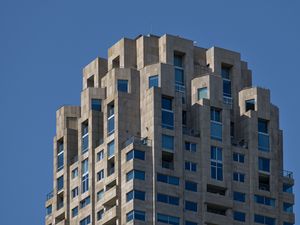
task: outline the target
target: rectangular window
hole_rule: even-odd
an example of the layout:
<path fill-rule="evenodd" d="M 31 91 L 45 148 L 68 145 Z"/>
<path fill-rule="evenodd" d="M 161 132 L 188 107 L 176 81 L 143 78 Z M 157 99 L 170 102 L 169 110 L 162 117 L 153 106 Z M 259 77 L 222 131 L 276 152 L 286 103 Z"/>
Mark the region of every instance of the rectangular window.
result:
<path fill-rule="evenodd" d="M 258 163 L 258 167 L 259 171 L 268 172 L 270 172 L 270 159 L 259 157 Z"/>
<path fill-rule="evenodd" d="M 234 192 L 233 195 L 234 200 L 237 201 L 241 202 L 245 202 L 245 195 L 246 197 L 245 193 L 238 192 Z"/>
<path fill-rule="evenodd" d="M 97 111 L 99 111 L 100 113 L 101 109 L 101 99 L 91 99 L 91 106 L 92 110 Z"/>
<path fill-rule="evenodd" d="M 283 192 L 288 193 L 293 193 L 293 186 L 294 185 L 290 184 L 283 183 Z"/>
<path fill-rule="evenodd" d="M 109 143 L 108 142 L 107 148 L 108 154 L 108 158 L 112 157 L 113 155 L 114 157 L 115 147 L 114 140 L 112 141 Z"/>
<path fill-rule="evenodd" d="M 204 88 L 199 88 L 197 89 L 198 95 L 198 100 L 206 98 L 207 100 L 208 96 L 208 91 L 207 87 L 202 87 Z"/>
<path fill-rule="evenodd" d="M 71 174 L 72 179 L 76 178 L 78 175 L 78 168 L 76 168 L 72 170 L 72 176 Z"/>
<path fill-rule="evenodd" d="M 245 155 L 240 153 L 233 153 L 233 161 L 241 163 L 244 163 L 244 159 Z"/>
<path fill-rule="evenodd" d="M 217 147 L 213 146 L 211 148 L 211 178 L 214 179 L 221 181 L 223 180 L 223 171 L 222 154 L 222 148 Z"/>
<path fill-rule="evenodd" d="M 145 180 L 145 173 L 144 171 L 136 170 L 133 170 L 129 171 L 126 175 L 126 181 L 128 181 L 134 179 Z"/>
<path fill-rule="evenodd" d="M 185 181 L 185 190 L 196 192 L 197 192 L 197 183 L 190 181 Z"/>
<path fill-rule="evenodd" d="M 146 192 L 137 190 L 133 190 L 129 192 L 126 195 L 126 200 L 127 202 L 133 200 L 131 199 L 136 199 L 140 200 L 145 201 L 145 193 Z"/>
<path fill-rule="evenodd" d="M 104 156 L 104 152 L 102 149 L 101 151 L 97 153 L 97 161 L 99 161 L 103 160 Z"/>
<path fill-rule="evenodd" d="M 128 92 L 128 80 L 118 80 L 118 91 L 123 92 Z"/>
<path fill-rule="evenodd" d="M 193 162 L 189 161 L 185 161 L 185 170 L 192 171 L 192 172 L 196 172 L 197 170 L 197 164 Z"/>
<path fill-rule="evenodd" d="M 126 154 L 126 160 L 129 161 L 132 159 L 136 159 L 145 160 L 145 152 L 143 151 L 138 150 L 134 149 L 135 150 L 132 150 L 127 153 Z"/>
<path fill-rule="evenodd" d="M 189 201 L 185 201 L 185 209 L 191 211 L 197 212 L 197 203 L 195 202 Z"/>
<path fill-rule="evenodd" d="M 57 179 L 57 191 L 59 191 L 63 189 L 64 185 L 64 177 L 62 176 L 58 178 Z"/>
<path fill-rule="evenodd" d="M 157 196 L 157 201 L 160 202 L 161 202 L 173 205 L 179 205 L 179 198 L 177 197 L 172 196 L 164 194 L 158 193 Z"/>
<path fill-rule="evenodd" d="M 270 206 L 275 207 L 275 199 L 264 196 L 258 195 L 254 195 L 254 201 L 259 204 Z"/>
<path fill-rule="evenodd" d="M 90 204 L 90 196 L 89 196 L 84 199 L 80 201 L 80 207 L 81 209 L 85 207 Z"/>
<path fill-rule="evenodd" d="M 172 136 L 167 135 L 163 134 L 162 137 L 162 148 L 165 149 L 169 150 L 173 152 L 174 148 L 174 137 Z"/>
<path fill-rule="evenodd" d="M 179 53 L 174 53 L 174 59 L 175 75 L 175 84 L 178 85 L 184 86 L 184 76 L 183 59 L 183 54 Z"/>
<path fill-rule="evenodd" d="M 107 107 L 107 131 L 108 135 L 112 135 L 110 134 L 114 133 L 115 126 L 114 115 L 114 102 L 110 103 Z"/>
<path fill-rule="evenodd" d="M 262 215 L 256 214 L 254 216 L 254 222 L 256 223 L 268 225 L 274 225 L 276 224 L 276 220 L 273 218 Z"/>
<path fill-rule="evenodd" d="M 89 142 L 88 137 L 89 139 L 88 132 L 88 121 L 87 121 L 83 123 L 82 124 L 82 153 L 86 153 L 84 152 L 88 151 L 89 146 Z"/>
<path fill-rule="evenodd" d="M 245 101 L 245 105 L 246 111 L 253 110 L 254 112 L 255 108 L 255 99 L 250 99 Z"/>
<path fill-rule="evenodd" d="M 174 129 L 174 112 L 172 110 L 172 99 L 168 97 L 164 97 L 163 95 L 162 100 L 162 104 L 161 108 L 162 112 L 162 127 L 165 128 L 170 129 Z"/>
<path fill-rule="evenodd" d="M 103 179 L 104 179 L 104 170 L 103 169 L 97 173 L 97 181 L 99 181 Z"/>
<path fill-rule="evenodd" d="M 101 200 L 104 196 L 104 190 L 103 189 L 97 192 L 97 201 Z"/>
<path fill-rule="evenodd" d="M 236 181 L 244 183 L 245 181 L 245 174 L 238 172 L 234 172 L 233 175 L 233 180 Z"/>
<path fill-rule="evenodd" d="M 284 222 L 283 225 L 294 225 L 294 223 L 286 222 Z"/>
<path fill-rule="evenodd" d="M 78 187 L 76 187 L 73 189 L 72 190 L 71 194 L 72 198 L 74 198 L 78 196 Z"/>
<path fill-rule="evenodd" d="M 192 152 L 196 152 L 197 146 L 197 144 L 196 143 L 186 142 L 185 143 L 185 150 Z"/>
<path fill-rule="evenodd" d="M 57 144 L 57 171 L 61 171 L 59 170 L 63 169 L 64 165 L 64 145 L 63 141 L 59 141 Z"/>
<path fill-rule="evenodd" d="M 283 211 L 289 213 L 293 213 L 293 204 L 284 202 L 283 205 Z"/>
<path fill-rule="evenodd" d="M 97 219 L 98 221 L 102 219 L 103 219 L 104 213 L 104 209 L 103 209 L 97 212 Z"/>
<path fill-rule="evenodd" d="M 222 117 L 221 112 L 223 112 L 219 109 L 212 107 L 211 110 L 211 138 L 217 140 L 222 141 Z"/>
<path fill-rule="evenodd" d="M 91 223 L 90 218 L 90 216 L 87 216 L 87 217 L 80 221 L 80 225 L 87 225 Z"/>
<path fill-rule="evenodd" d="M 262 151 L 267 151 L 267 153 L 270 149 L 269 137 L 268 128 L 268 121 L 263 119 L 258 119 L 258 149 Z"/>
<path fill-rule="evenodd" d="M 157 222 L 166 223 L 166 224 L 175 225 L 179 225 L 180 223 L 180 218 L 178 217 L 176 217 L 168 215 L 165 214 L 157 213 Z"/>
<path fill-rule="evenodd" d="M 170 184 L 178 186 L 179 184 L 179 178 L 174 176 L 170 176 L 158 173 L 157 174 L 157 181 Z"/>
<path fill-rule="evenodd" d="M 78 207 L 74 207 L 72 210 L 72 217 L 74 217 L 78 215 Z"/>
<path fill-rule="evenodd" d="M 231 93 L 231 87 L 230 72 L 231 68 L 226 66 L 222 66 L 221 70 L 221 74 L 223 81 L 223 96 L 226 97 L 231 98 L 232 94 Z"/>
<path fill-rule="evenodd" d="M 146 217 L 145 212 L 143 211 L 137 210 L 133 210 L 126 214 L 126 221 L 128 222 L 134 220 L 136 220 L 145 221 Z"/>
<path fill-rule="evenodd" d="M 185 225 L 198 225 L 198 223 L 189 221 L 185 221 Z"/>
<path fill-rule="evenodd" d="M 242 222 L 245 222 L 246 220 L 246 214 L 243 212 L 235 211 L 234 210 L 233 215 L 234 220 Z"/>
<path fill-rule="evenodd" d="M 88 158 L 82 161 L 82 174 L 84 174 L 88 173 Z"/>
<path fill-rule="evenodd" d="M 82 161 L 82 186 L 81 191 L 82 193 L 86 192 L 89 188 L 89 182 L 88 167 L 88 158 Z"/>
<path fill-rule="evenodd" d="M 50 216 L 48 215 L 52 214 L 52 205 L 48 205 L 50 206 L 46 207 L 46 216 Z"/>
<path fill-rule="evenodd" d="M 148 85 L 149 88 L 154 87 L 158 87 L 159 85 L 158 75 L 153 75 L 155 76 L 150 76 L 149 79 L 148 83 L 149 81 L 149 87 Z"/>

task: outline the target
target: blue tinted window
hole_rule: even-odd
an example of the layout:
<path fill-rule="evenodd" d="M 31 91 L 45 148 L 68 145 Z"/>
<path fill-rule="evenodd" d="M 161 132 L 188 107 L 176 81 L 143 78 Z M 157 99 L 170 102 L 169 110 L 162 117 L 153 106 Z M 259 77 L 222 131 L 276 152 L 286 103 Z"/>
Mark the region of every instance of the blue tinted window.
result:
<path fill-rule="evenodd" d="M 199 88 L 198 91 L 198 100 L 205 98 L 208 98 L 208 92 L 207 87 L 203 87 L 205 88 Z"/>
<path fill-rule="evenodd" d="M 189 201 L 185 201 L 185 209 L 190 211 L 194 211 L 197 212 L 197 203 Z"/>
<path fill-rule="evenodd" d="M 276 220 L 273 218 L 272 218 L 265 216 L 257 214 L 255 214 L 254 217 L 254 222 L 267 225 L 275 225 Z"/>
<path fill-rule="evenodd" d="M 223 79 L 223 96 L 226 97 L 231 98 L 231 81 L 229 80 Z"/>
<path fill-rule="evenodd" d="M 234 181 L 243 182 L 245 181 L 245 174 L 237 172 L 234 172 L 233 175 L 233 179 Z"/>
<path fill-rule="evenodd" d="M 137 190 L 133 190 L 131 191 L 126 194 L 127 200 L 128 201 L 133 200 L 131 199 L 136 199 L 144 201 L 145 199 L 145 192 Z"/>
<path fill-rule="evenodd" d="M 103 179 L 104 177 L 104 170 L 103 169 L 97 173 L 97 181 L 99 181 Z"/>
<path fill-rule="evenodd" d="M 258 119 L 258 132 L 259 132 L 263 133 L 268 134 L 268 121 L 263 119 Z"/>
<path fill-rule="evenodd" d="M 128 80 L 118 80 L 118 91 L 124 92 L 128 92 Z"/>
<path fill-rule="evenodd" d="M 82 177 L 82 186 L 81 191 L 82 193 L 86 192 L 89 188 L 88 184 L 89 186 L 89 181 L 88 174 L 87 174 L 83 176 Z"/>
<path fill-rule="evenodd" d="M 47 216 L 51 214 L 52 214 L 52 205 L 48 205 L 50 206 L 46 207 L 46 214 Z"/>
<path fill-rule="evenodd" d="M 175 68 L 175 83 L 178 85 L 184 86 L 184 70 L 180 68 Z"/>
<path fill-rule="evenodd" d="M 84 199 L 80 201 L 80 208 L 84 208 L 85 207 L 89 204 L 90 204 L 90 197 L 89 196 Z"/>
<path fill-rule="evenodd" d="M 223 112 L 219 109 L 212 107 L 211 110 L 211 121 L 220 122 L 222 122 L 221 117 L 222 119 L 221 115 L 221 112 Z"/>
<path fill-rule="evenodd" d="M 234 194 L 234 200 L 236 201 L 245 202 L 245 193 L 238 192 L 234 192 L 233 196 Z"/>
<path fill-rule="evenodd" d="M 190 191 L 197 192 L 197 183 L 190 181 L 186 181 L 185 184 L 185 189 Z"/>
<path fill-rule="evenodd" d="M 172 176 L 165 175 L 158 173 L 157 176 L 157 181 L 170 184 L 175 185 L 179 185 L 179 178 Z"/>
<path fill-rule="evenodd" d="M 91 106 L 92 110 L 97 111 L 101 111 L 101 99 L 92 99 L 91 102 Z"/>
<path fill-rule="evenodd" d="M 158 75 L 154 75 L 156 76 L 150 76 L 149 79 L 149 88 L 154 87 L 158 87 Z"/>
<path fill-rule="evenodd" d="M 185 143 L 185 150 L 193 152 L 196 152 L 196 145 L 197 147 L 196 143 L 186 142 Z"/>
<path fill-rule="evenodd" d="M 115 127 L 114 120 L 114 103 L 110 103 L 108 106 L 107 111 L 107 129 L 108 135 L 112 134 L 114 131 L 114 125 Z"/>
<path fill-rule="evenodd" d="M 185 163 L 185 170 L 196 172 L 197 170 L 197 164 L 193 162 L 187 161 Z"/>
<path fill-rule="evenodd" d="M 162 109 L 162 127 L 165 128 L 170 129 L 174 129 L 174 113 L 166 110 Z"/>
<path fill-rule="evenodd" d="M 180 224 L 180 220 L 179 217 L 176 217 L 163 214 L 159 213 L 157 213 L 157 221 L 163 223 L 174 225 L 178 225 Z"/>
<path fill-rule="evenodd" d="M 72 217 L 74 217 L 78 215 L 78 207 L 76 207 L 72 209 Z"/>
<path fill-rule="evenodd" d="M 128 222 L 134 219 L 137 220 L 145 221 L 146 215 L 145 217 L 145 212 L 143 211 L 137 210 L 133 210 L 126 214 L 126 218 L 127 222 Z"/>
<path fill-rule="evenodd" d="M 179 205 L 179 198 L 177 197 L 171 196 L 164 194 L 158 193 L 157 196 L 157 201 L 160 202 L 161 202 L 173 205 Z"/>
<path fill-rule="evenodd" d="M 211 147 L 211 178 L 214 179 L 222 181 L 223 179 L 223 171 L 222 154 L 222 149 L 218 147 L 212 146 Z"/>
<path fill-rule="evenodd" d="M 145 160 L 145 153 L 144 151 L 136 150 L 137 149 L 129 151 L 126 155 L 126 160 L 128 161 L 134 158 L 136 159 Z"/>
<path fill-rule="evenodd" d="M 284 202 L 283 205 L 283 211 L 289 213 L 293 213 L 293 204 Z"/>
<path fill-rule="evenodd" d="M 183 67 L 183 55 L 181 54 L 176 53 L 175 55 L 174 53 L 174 66 L 179 67 Z"/>
<path fill-rule="evenodd" d="M 293 193 L 293 185 L 284 183 L 283 186 L 283 192 L 289 193 Z"/>
<path fill-rule="evenodd" d="M 226 66 L 222 66 L 221 69 L 221 75 L 223 79 L 230 79 L 230 67 L 227 66 L 226 68 Z"/>
<path fill-rule="evenodd" d="M 173 136 L 165 135 L 163 133 L 162 138 L 162 148 L 172 150 L 174 149 L 174 138 Z"/>
<path fill-rule="evenodd" d="M 162 97 L 162 109 L 164 109 L 172 111 L 172 99 L 168 97 Z"/>
<path fill-rule="evenodd" d="M 133 170 L 129 172 L 126 174 L 126 177 L 127 181 L 128 181 L 134 178 L 134 179 L 145 180 L 145 172 L 143 171 L 137 170 Z"/>
<path fill-rule="evenodd" d="M 185 225 L 198 225 L 196 222 L 186 221 L 185 220 Z"/>
<path fill-rule="evenodd" d="M 261 171 L 270 172 L 270 159 L 259 157 L 259 163 L 258 167 L 259 165 L 259 170 Z"/>
<path fill-rule="evenodd" d="M 275 199 L 264 196 L 256 195 L 254 196 L 254 200 L 256 203 L 270 206 L 275 207 Z"/>
<path fill-rule="evenodd" d="M 90 216 L 87 217 L 80 221 L 80 225 L 85 225 L 90 224 L 91 220 L 90 222 Z"/>
<path fill-rule="evenodd" d="M 284 222 L 283 225 L 294 225 L 294 223 Z"/>
<path fill-rule="evenodd" d="M 57 191 L 61 190 L 62 188 L 63 190 L 64 184 L 64 177 L 62 176 L 58 178 L 57 181 Z"/>
<path fill-rule="evenodd" d="M 246 214 L 242 212 L 234 211 L 234 220 L 238 221 L 245 222 L 246 218 Z"/>
<path fill-rule="evenodd" d="M 108 157 L 109 157 L 113 156 L 115 151 L 115 147 L 114 140 L 110 142 L 107 147 L 108 149 Z"/>
<path fill-rule="evenodd" d="M 233 161 L 241 163 L 244 163 L 244 156 L 245 158 L 244 154 L 238 153 L 233 153 Z"/>
<path fill-rule="evenodd" d="M 89 146 L 88 133 L 88 122 L 84 122 L 82 125 L 82 153 L 86 152 L 87 151 Z"/>

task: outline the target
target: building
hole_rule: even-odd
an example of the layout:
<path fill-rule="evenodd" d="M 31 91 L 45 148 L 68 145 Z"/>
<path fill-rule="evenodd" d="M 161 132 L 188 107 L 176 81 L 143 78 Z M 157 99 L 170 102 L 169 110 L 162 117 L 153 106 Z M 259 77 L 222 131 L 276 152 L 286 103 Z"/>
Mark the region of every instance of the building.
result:
<path fill-rule="evenodd" d="M 241 224 L 292 225 L 295 220 L 293 212 L 294 196 L 292 190 L 294 182 L 292 173 L 283 170 L 283 158 L 282 131 L 279 126 L 279 109 L 270 102 L 270 90 L 252 86 L 252 76 L 246 62 L 242 61 L 239 53 L 216 47 L 207 49 L 195 46 L 194 42 L 177 36 L 168 35 L 158 36 L 139 36 L 134 40 L 123 38 L 108 50 L 108 59 L 97 58 L 83 69 L 83 88 L 81 94 L 81 106 L 63 106 L 56 113 L 56 135 L 54 139 L 53 191 L 47 196 L 45 225 L 96 225 L 151 224 L 194 225 L 198 224 L 217 225 Z"/>

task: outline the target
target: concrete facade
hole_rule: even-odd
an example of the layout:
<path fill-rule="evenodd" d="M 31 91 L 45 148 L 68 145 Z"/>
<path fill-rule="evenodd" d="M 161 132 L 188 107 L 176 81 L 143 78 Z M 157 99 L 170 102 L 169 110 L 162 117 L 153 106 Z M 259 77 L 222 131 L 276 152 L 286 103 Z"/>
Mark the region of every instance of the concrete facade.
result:
<path fill-rule="evenodd" d="M 81 106 L 63 106 L 56 113 L 56 135 L 54 139 L 53 191 L 47 195 L 45 225 L 83 225 L 87 224 L 100 225 L 143 224 L 220 225 L 265 224 L 288 225 L 294 224 L 295 220 L 292 208 L 294 201 L 292 190 L 294 182 L 292 172 L 284 171 L 283 158 L 282 131 L 279 126 L 279 109 L 270 102 L 270 90 L 252 86 L 252 74 L 246 62 L 242 61 L 239 53 L 216 47 L 207 49 L 195 46 L 192 41 L 176 36 L 169 35 L 157 36 L 139 36 L 133 40 L 125 38 L 119 41 L 108 50 L 108 59 L 97 58 L 83 69 L 83 89 L 81 93 Z"/>

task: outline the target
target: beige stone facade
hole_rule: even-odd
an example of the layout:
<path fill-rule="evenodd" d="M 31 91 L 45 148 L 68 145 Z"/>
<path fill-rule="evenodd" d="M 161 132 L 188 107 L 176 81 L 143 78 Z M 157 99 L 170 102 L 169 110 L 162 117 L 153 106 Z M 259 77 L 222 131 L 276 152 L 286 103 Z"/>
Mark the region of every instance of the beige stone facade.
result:
<path fill-rule="evenodd" d="M 56 135 L 54 139 L 53 191 L 47 195 L 45 225 L 80 225 L 167 224 L 196 225 L 261 224 L 292 225 L 295 220 L 292 208 L 294 201 L 292 190 L 294 182 L 291 172 L 284 171 L 283 158 L 282 131 L 279 126 L 279 109 L 270 102 L 270 90 L 252 86 L 252 74 L 246 62 L 242 61 L 239 53 L 216 47 L 206 49 L 194 45 L 193 41 L 170 35 L 157 36 L 139 36 L 133 40 L 125 38 L 119 41 L 108 50 L 108 59 L 97 58 L 83 69 L 83 89 L 81 93 L 81 106 L 63 106 L 56 113 Z"/>

